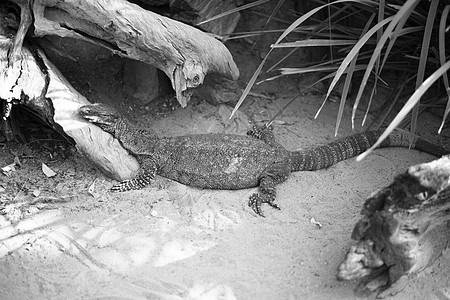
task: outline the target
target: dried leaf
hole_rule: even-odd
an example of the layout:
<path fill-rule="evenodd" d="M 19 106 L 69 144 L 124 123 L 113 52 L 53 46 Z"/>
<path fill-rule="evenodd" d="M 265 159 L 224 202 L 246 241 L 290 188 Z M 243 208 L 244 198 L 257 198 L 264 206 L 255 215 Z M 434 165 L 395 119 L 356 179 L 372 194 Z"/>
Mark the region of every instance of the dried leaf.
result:
<path fill-rule="evenodd" d="M 88 189 L 88 193 L 95 198 L 96 197 L 99 195 L 96 193 L 95 192 L 95 186 L 97 179 L 95 179 L 91 185 L 90 185 Z"/>
<path fill-rule="evenodd" d="M 320 229 L 323 227 L 321 223 L 317 221 L 316 221 L 314 217 L 313 216 L 310 220 L 311 223 L 315 225 Z"/>
<path fill-rule="evenodd" d="M 55 173 L 51 168 L 46 165 L 47 164 L 42 163 L 42 172 L 49 178 L 53 177 L 56 175 L 56 171 Z"/>
<path fill-rule="evenodd" d="M 15 166 L 20 167 L 18 168 L 22 167 L 22 165 L 18 156 L 15 156 L 14 161 Z"/>
<path fill-rule="evenodd" d="M 16 164 L 15 163 L 11 163 L 13 164 L 10 164 L 1 168 L 3 174 L 8 177 L 11 176 L 12 173 L 16 171 L 16 167 L 15 169 Z"/>

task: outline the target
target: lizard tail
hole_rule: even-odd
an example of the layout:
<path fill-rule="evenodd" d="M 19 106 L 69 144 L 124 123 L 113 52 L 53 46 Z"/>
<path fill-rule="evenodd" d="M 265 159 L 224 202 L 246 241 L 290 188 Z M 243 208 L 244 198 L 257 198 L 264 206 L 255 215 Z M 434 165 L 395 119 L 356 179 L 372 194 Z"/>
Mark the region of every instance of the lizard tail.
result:
<path fill-rule="evenodd" d="M 291 152 L 291 171 L 309 171 L 327 168 L 339 162 L 358 155 L 370 148 L 376 142 L 383 132 L 382 129 L 378 131 L 369 131 L 352 135 L 316 148 L 308 150 L 295 151 Z M 442 147 L 431 143 L 419 137 L 415 136 L 411 144 L 409 133 L 401 130 L 395 130 L 381 143 L 380 147 L 400 147 L 411 148 L 425 152 L 440 157 L 449 153 Z"/>

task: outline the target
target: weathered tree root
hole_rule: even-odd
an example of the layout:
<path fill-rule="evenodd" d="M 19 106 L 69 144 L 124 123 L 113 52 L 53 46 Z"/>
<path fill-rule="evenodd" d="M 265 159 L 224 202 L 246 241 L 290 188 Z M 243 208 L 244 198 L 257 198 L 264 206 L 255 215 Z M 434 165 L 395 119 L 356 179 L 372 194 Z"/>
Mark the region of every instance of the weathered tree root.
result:
<path fill-rule="evenodd" d="M 410 167 L 404 174 L 398 175 L 390 185 L 372 194 L 366 201 L 362 210 L 363 218 L 358 221 L 352 232 L 352 239 L 357 240 L 357 244 L 351 247 L 346 257 L 339 267 L 338 272 L 338 279 L 347 280 L 357 279 L 361 280 L 358 290 L 367 292 L 382 291 L 378 296 L 393 294 L 402 288 L 410 275 L 419 272 L 432 263 L 442 252 L 447 247 L 450 236 L 450 157 L 446 156 L 438 160 Z"/>
<path fill-rule="evenodd" d="M 78 149 L 107 174 L 114 179 L 121 180 L 132 178 L 139 171 L 139 165 L 136 160 L 123 149 L 119 142 L 106 132 L 86 121 L 78 115 L 78 108 L 83 105 L 90 104 L 88 100 L 74 89 L 39 48 L 28 45 L 21 46 L 19 54 L 20 60 L 14 62 L 12 66 L 7 67 L 8 62 L 7 55 L 14 40 L 0 36 L 0 104 L 5 104 L 6 110 L 2 118 L 6 121 L 11 110 L 18 105 L 24 105 L 44 119 L 58 131 L 64 133 L 74 140 Z"/>
<path fill-rule="evenodd" d="M 119 55 L 147 63 L 160 68 L 169 78 L 181 105 L 186 106 L 193 89 L 203 83 L 206 74 L 213 73 L 232 79 L 237 79 L 239 71 L 226 47 L 213 37 L 195 28 L 148 11 L 124 0 L 44 0 L 11 0 L 8 4 L 2 3 L 0 13 L 0 104 L 5 106 L 3 118 L 5 125 L 14 105 L 24 105 L 34 111 L 42 118 L 46 120 L 57 130 L 62 131 L 74 140 L 78 149 L 112 178 L 119 180 L 132 179 L 139 168 L 137 161 L 122 148 L 119 142 L 95 126 L 81 119 L 78 115 L 78 107 L 89 103 L 87 99 L 75 90 L 39 48 L 27 38 L 49 35 L 56 35 L 84 40 L 104 47 Z M 17 12 L 20 8 L 20 19 L 12 20 L 13 15 L 7 9 L 16 8 L 17 3 Z"/>
<path fill-rule="evenodd" d="M 143 9 L 138 6 L 123 0 L 51 0 L 41 1 L 19 0 L 9 0 L 20 6 L 22 19 L 12 47 L 9 60 L 16 61 L 26 33 L 32 28 L 34 32 L 29 32 L 32 36 L 39 37 L 47 35 L 55 35 L 84 40 L 106 48 L 118 55 L 145 62 L 162 70 L 170 79 L 180 105 L 185 107 L 192 93 L 192 89 L 197 87 L 203 83 L 205 76 L 209 73 L 214 73 L 229 79 L 237 80 L 239 71 L 229 51 L 222 43 L 211 36 L 193 27 Z"/>

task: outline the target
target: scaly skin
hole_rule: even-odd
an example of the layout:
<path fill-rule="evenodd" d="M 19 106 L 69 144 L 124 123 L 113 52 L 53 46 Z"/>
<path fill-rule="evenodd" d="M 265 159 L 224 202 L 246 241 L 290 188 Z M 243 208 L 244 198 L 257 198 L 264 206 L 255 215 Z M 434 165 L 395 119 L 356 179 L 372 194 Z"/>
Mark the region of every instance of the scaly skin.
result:
<path fill-rule="evenodd" d="M 362 153 L 375 143 L 383 131 L 374 131 L 356 134 L 314 149 L 301 151 L 288 151 L 275 141 L 272 131 L 268 127 L 255 128 L 248 132 L 248 136 L 225 134 L 203 134 L 172 137 L 158 137 L 150 131 L 136 127 L 122 117 L 113 109 L 103 104 L 94 104 L 81 107 L 79 111 L 82 117 L 97 125 L 117 138 L 128 151 L 135 155 L 141 165 L 140 174 L 135 178 L 121 182 L 113 186 L 112 191 L 124 191 L 134 189 L 140 189 L 149 184 L 156 174 L 190 186 L 209 189 L 242 189 L 259 186 L 259 192 L 252 195 L 249 200 L 249 206 L 259 215 L 263 216 L 260 204 L 267 203 L 273 207 L 279 209 L 274 202 L 276 195 L 276 185 L 286 180 L 292 171 L 310 171 L 326 168 L 338 162 Z M 381 147 L 390 147 L 395 146 L 410 147 L 409 136 L 401 131 L 395 131 L 382 143 Z M 416 137 L 411 147 L 439 156 L 446 154 L 444 149 Z"/>

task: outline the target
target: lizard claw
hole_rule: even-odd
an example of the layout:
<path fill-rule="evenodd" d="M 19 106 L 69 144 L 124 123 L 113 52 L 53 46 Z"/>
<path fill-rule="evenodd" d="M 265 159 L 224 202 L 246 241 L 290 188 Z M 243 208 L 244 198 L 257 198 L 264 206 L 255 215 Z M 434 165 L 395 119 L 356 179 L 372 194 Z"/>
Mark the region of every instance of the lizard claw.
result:
<path fill-rule="evenodd" d="M 252 129 L 247 131 L 247 135 L 251 136 L 257 139 L 261 139 L 265 131 L 269 131 L 273 130 L 273 128 L 270 124 L 269 126 L 265 125 L 260 126 L 254 125 Z"/>
<path fill-rule="evenodd" d="M 249 199 L 248 206 L 252 208 L 255 213 L 262 217 L 266 217 L 265 216 L 262 211 L 261 207 L 262 203 L 266 203 L 270 205 L 273 208 L 280 210 L 280 207 L 276 204 L 274 202 L 274 198 L 270 197 L 263 197 L 257 193 L 255 193 L 251 195 Z"/>
<path fill-rule="evenodd" d="M 125 180 L 114 185 L 111 189 L 112 192 L 122 192 L 132 190 L 138 190 L 143 188 L 149 184 L 151 183 L 151 181 L 154 177 L 152 174 L 148 173 L 144 173 L 144 174 L 130 180 Z"/>
<path fill-rule="evenodd" d="M 249 199 L 248 206 L 251 207 L 256 214 L 262 217 L 265 217 L 261 209 L 262 200 L 259 194 L 255 193 L 249 197 Z"/>
<path fill-rule="evenodd" d="M 113 185 L 110 190 L 112 192 L 123 192 L 131 190 L 137 190 L 141 189 L 146 186 L 138 183 L 133 180 L 125 180 Z"/>
<path fill-rule="evenodd" d="M 131 188 L 132 184 L 131 180 L 125 180 L 113 185 L 110 189 L 111 192 L 122 192 L 127 191 L 133 189 Z"/>

